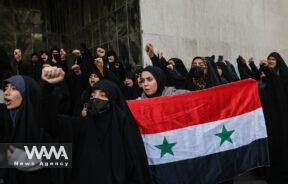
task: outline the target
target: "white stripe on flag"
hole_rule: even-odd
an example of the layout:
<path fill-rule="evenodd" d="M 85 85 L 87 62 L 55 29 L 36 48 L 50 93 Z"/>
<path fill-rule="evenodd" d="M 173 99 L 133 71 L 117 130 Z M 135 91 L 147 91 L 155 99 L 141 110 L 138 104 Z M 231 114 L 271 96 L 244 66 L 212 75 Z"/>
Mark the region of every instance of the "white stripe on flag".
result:
<path fill-rule="evenodd" d="M 266 138 L 267 134 L 264 117 L 262 107 L 255 110 L 238 116 L 236 116 L 231 118 L 208 123 L 198 125 L 160 133 L 142 135 L 148 159 L 149 165 L 156 165 L 178 161 L 190 159 L 234 149 L 247 145 L 258 139 Z M 228 132 L 229 131 L 235 130 L 231 136 L 232 143 L 226 141 L 220 146 L 221 140 L 216 134 L 221 133 L 224 125 Z M 169 144 L 176 143 L 171 149 L 174 155 L 166 152 L 161 159 L 161 150 L 155 146 L 158 145 L 162 145 L 165 137 Z"/>

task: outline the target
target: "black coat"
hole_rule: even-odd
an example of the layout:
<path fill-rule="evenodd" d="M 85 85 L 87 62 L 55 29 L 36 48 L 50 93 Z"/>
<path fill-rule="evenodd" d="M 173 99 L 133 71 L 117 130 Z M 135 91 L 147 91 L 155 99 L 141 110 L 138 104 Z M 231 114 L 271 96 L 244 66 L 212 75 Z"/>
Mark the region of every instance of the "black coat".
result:
<path fill-rule="evenodd" d="M 284 78 L 279 75 L 279 68 L 275 70 L 265 67 L 261 67 L 261 70 L 265 72 L 266 77 L 261 80 L 263 84 L 260 93 L 261 100 L 265 117 L 268 135 L 269 146 L 271 166 L 269 170 L 269 179 L 271 183 L 283 184 L 288 182 L 288 124 L 288 81 Z M 288 72 L 288 67 L 280 69 Z"/>
<path fill-rule="evenodd" d="M 53 86 L 43 82 L 41 104 L 42 110 L 41 117 L 43 117 L 42 126 L 54 136 L 62 138 L 62 141 L 73 143 L 73 161 L 72 178 L 71 183 L 81 183 L 126 184 L 134 184 L 149 183 L 150 179 L 148 169 L 148 165 L 143 143 L 135 122 L 117 86 L 113 83 L 105 80 L 101 80 L 93 87 L 100 89 L 106 93 L 110 101 L 111 109 L 100 116 L 96 117 L 78 118 L 73 118 L 66 116 L 59 116 L 55 107 L 57 104 L 50 92 Z"/>
<path fill-rule="evenodd" d="M 39 87 L 37 83 L 32 79 L 28 77 L 18 75 L 10 78 L 4 81 L 11 83 L 15 85 L 17 89 L 21 87 L 25 89 L 24 93 L 20 95 L 22 95 L 22 103 L 18 110 L 14 121 L 11 117 L 10 112 L 4 104 L 0 105 L 0 143 L 27 143 L 48 142 L 53 141 L 47 133 L 39 128 L 38 124 L 39 122 L 39 112 L 38 114 L 39 106 Z M 8 169 L 4 169 L 0 168 L 0 178 L 4 179 L 5 183 L 10 184 L 36 184 L 43 183 L 45 184 L 58 183 L 56 178 L 52 176 L 51 170 L 47 169 L 41 169 L 37 171 L 27 172 L 22 171 L 12 168 Z M 6 151 L 5 149 L 3 155 L 6 155 Z"/>
<path fill-rule="evenodd" d="M 175 64 L 175 66 L 173 70 L 171 72 L 171 70 L 167 68 L 167 64 L 168 64 L 165 58 L 163 58 L 159 59 L 155 54 L 151 59 L 152 65 L 157 67 L 161 69 L 164 73 L 166 77 L 166 85 L 168 86 L 172 86 L 178 89 L 183 89 L 186 76 L 187 76 L 187 70 L 182 62 L 183 61 L 177 58 L 171 58 L 171 60 L 173 60 Z"/>

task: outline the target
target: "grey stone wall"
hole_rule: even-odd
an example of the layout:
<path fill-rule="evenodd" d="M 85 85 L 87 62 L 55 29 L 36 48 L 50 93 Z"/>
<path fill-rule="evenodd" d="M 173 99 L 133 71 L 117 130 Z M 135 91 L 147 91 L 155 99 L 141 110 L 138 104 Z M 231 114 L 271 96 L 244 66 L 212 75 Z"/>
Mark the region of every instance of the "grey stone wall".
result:
<path fill-rule="evenodd" d="M 288 61 L 288 26 L 287 22 L 288 12 L 288 0 L 140 0 L 141 23 L 143 31 L 143 45 L 150 41 L 153 42 L 156 48 L 163 49 L 165 57 L 178 57 L 183 59 L 187 67 L 190 67 L 192 58 L 198 55 L 205 56 L 214 54 L 217 55 L 224 55 L 225 59 L 231 60 L 234 64 L 238 55 L 242 55 L 247 58 L 253 56 L 257 62 L 261 59 L 266 58 L 271 51 L 279 51 Z M 145 64 L 150 64 L 149 58 L 143 53 Z M 144 46 L 142 49 L 144 53 Z"/>

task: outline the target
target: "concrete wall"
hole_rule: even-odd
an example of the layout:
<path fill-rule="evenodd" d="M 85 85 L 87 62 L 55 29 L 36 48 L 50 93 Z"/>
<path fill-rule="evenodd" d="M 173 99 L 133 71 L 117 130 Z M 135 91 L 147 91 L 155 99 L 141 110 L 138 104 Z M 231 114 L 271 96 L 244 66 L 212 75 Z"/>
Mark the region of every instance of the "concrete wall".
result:
<path fill-rule="evenodd" d="M 224 58 L 230 60 L 234 63 L 238 55 L 242 55 L 245 57 L 254 57 L 256 61 L 266 57 L 272 51 L 279 51 L 288 62 L 288 5 L 288 0 L 140 0 L 141 23 L 143 32 L 142 38 L 143 50 L 146 43 L 150 42 L 154 43 L 156 50 L 159 48 L 163 50 L 164 55 L 167 59 L 173 56 L 181 58 L 189 68 L 193 57 L 197 55 L 205 56 L 214 54 L 217 55 L 223 54 Z M 143 54 L 144 58 L 144 65 L 150 64 L 150 61 L 146 54 Z"/>

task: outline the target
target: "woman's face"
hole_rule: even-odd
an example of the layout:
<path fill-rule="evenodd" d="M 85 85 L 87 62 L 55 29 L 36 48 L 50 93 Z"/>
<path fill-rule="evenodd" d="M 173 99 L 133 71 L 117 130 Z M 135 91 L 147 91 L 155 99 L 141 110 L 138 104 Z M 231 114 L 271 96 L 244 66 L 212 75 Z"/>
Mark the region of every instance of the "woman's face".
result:
<path fill-rule="evenodd" d="M 91 87 L 100 80 L 99 77 L 95 74 L 91 74 L 89 77 L 89 84 Z"/>
<path fill-rule="evenodd" d="M 115 61 L 115 57 L 113 56 L 108 56 L 108 59 L 109 63 L 113 63 Z"/>
<path fill-rule="evenodd" d="M 139 88 L 143 89 L 141 88 L 143 88 L 143 84 L 141 78 L 141 74 L 139 74 L 138 78 L 137 76 L 137 81 Z"/>
<path fill-rule="evenodd" d="M 150 72 L 146 71 L 145 71 L 141 73 L 141 78 L 143 90 L 145 93 L 146 94 L 150 96 L 156 94 L 158 88 L 156 79 L 154 77 Z"/>
<path fill-rule="evenodd" d="M 222 72 L 223 74 L 221 67 L 217 66 L 217 71 L 219 76 L 222 76 Z"/>
<path fill-rule="evenodd" d="M 199 59 L 195 59 L 192 63 L 192 68 L 197 67 L 207 68 L 206 67 L 205 62 L 201 59 L 197 58 Z"/>
<path fill-rule="evenodd" d="M 268 67 L 271 68 L 275 68 L 277 66 L 277 62 L 276 58 L 272 57 L 269 57 L 267 61 L 268 63 Z"/>
<path fill-rule="evenodd" d="M 103 100 L 108 100 L 108 98 L 105 92 L 99 89 L 94 90 L 91 94 L 90 99 L 94 99 L 95 98 Z"/>
<path fill-rule="evenodd" d="M 39 59 L 40 58 L 36 55 L 33 55 L 31 58 L 32 63 L 33 62 L 37 62 Z"/>
<path fill-rule="evenodd" d="M 4 98 L 5 104 L 8 110 L 16 109 L 16 108 L 20 107 L 20 106 L 22 102 L 22 96 L 21 94 L 16 88 L 13 84 L 9 83 L 5 86 L 4 91 Z"/>
<path fill-rule="evenodd" d="M 125 86 L 132 87 L 133 87 L 133 80 L 128 78 L 125 78 L 124 82 Z"/>
<path fill-rule="evenodd" d="M 173 60 L 169 60 L 168 63 L 174 66 L 176 65 L 174 61 Z"/>
<path fill-rule="evenodd" d="M 44 52 L 41 56 L 41 58 L 45 63 L 48 59 L 48 55 L 45 53 Z"/>

